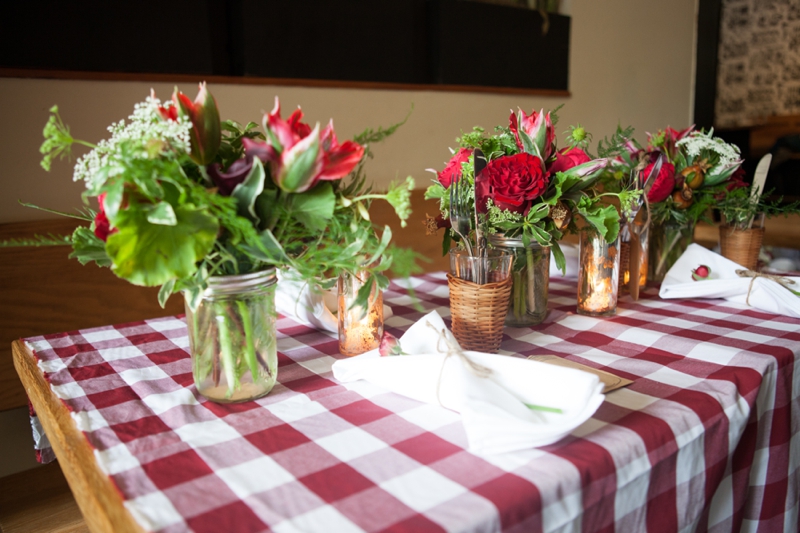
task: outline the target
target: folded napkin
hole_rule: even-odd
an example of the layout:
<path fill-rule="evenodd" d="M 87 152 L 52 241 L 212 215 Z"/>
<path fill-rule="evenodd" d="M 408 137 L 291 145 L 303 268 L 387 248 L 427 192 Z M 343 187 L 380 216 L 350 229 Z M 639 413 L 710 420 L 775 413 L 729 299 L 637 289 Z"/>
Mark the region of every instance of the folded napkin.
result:
<path fill-rule="evenodd" d="M 399 340 L 404 355 L 380 357 L 377 349 L 352 358 L 335 361 L 332 367 L 335 378 L 343 383 L 362 379 L 395 392 L 427 403 L 438 404 L 461 413 L 471 452 L 482 454 L 496 454 L 552 444 L 565 436 L 591 416 L 603 401 L 603 385 L 597 376 L 581 371 L 508 356 L 461 350 L 457 342 L 437 312 L 433 311 L 411 326 Z"/>
<path fill-rule="evenodd" d="M 278 280 L 276 294 L 276 308 L 279 313 L 300 322 L 324 331 L 333 332 L 338 332 L 338 322 L 336 314 L 338 307 L 336 291 L 312 290 L 308 283 L 302 281 L 293 272 L 278 270 L 277 276 Z M 392 309 L 384 304 L 384 320 L 392 316 Z"/>
<path fill-rule="evenodd" d="M 577 278 L 579 267 L 579 246 L 567 243 L 561 243 L 560 247 L 565 256 L 566 264 L 566 272 L 562 273 L 556 265 L 554 257 L 551 250 L 550 259 L 550 277 L 560 277 Z"/>
<path fill-rule="evenodd" d="M 691 244 L 667 273 L 662 283 L 659 294 L 661 298 L 723 298 L 733 302 L 748 304 L 755 308 L 776 314 L 800 318 L 800 298 L 775 281 L 764 277 L 740 277 L 735 271 L 745 269 L 736 263 L 697 244 Z M 709 278 L 701 281 L 693 281 L 691 272 L 700 265 L 707 265 L 711 271 Z M 794 290 L 800 290 L 800 277 L 784 277 L 795 282 Z"/>
<path fill-rule="evenodd" d="M 324 293 L 319 290 L 313 292 L 308 284 L 299 280 L 288 272 L 278 271 L 278 281 L 275 299 L 277 311 L 281 314 L 289 317 L 301 323 L 307 324 L 324 331 L 334 332 L 338 331 L 338 322 L 336 317 L 325 303 Z M 336 309 L 334 296 L 332 309 Z"/>

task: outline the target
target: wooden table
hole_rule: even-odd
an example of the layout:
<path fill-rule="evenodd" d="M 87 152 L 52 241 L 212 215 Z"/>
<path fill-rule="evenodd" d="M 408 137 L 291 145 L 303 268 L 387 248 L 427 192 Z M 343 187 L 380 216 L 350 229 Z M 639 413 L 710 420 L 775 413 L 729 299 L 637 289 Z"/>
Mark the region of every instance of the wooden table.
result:
<path fill-rule="evenodd" d="M 279 320 L 279 383 L 268 397 L 246 404 L 223 406 L 203 401 L 187 379 L 191 367 L 184 349 L 185 327 L 174 317 L 34 338 L 13 344 L 15 365 L 92 531 L 143 531 L 142 520 L 166 531 L 201 531 L 285 529 L 377 531 L 406 529 L 440 531 L 518 530 L 547 531 L 568 526 L 585 531 L 668 531 L 699 528 L 720 531 L 748 528 L 797 530 L 800 451 L 794 430 L 800 425 L 800 392 L 791 384 L 800 382 L 800 321 L 760 312 L 720 300 L 660 300 L 652 287 L 636 302 L 623 295 L 616 317 L 597 319 L 575 315 L 575 280 L 550 280 L 550 315 L 540 327 L 507 329 L 502 348 L 507 355 L 557 355 L 633 380 L 632 385 L 609 394 L 592 419 L 556 445 L 494 457 L 482 457 L 469 453 L 458 414 L 366 386 L 345 386 L 332 379 L 329 365 L 338 358 L 335 338 L 284 318 Z M 425 308 L 447 316 L 447 292 L 443 274 L 430 274 L 412 280 Z M 384 299 L 395 310 L 386 327 L 398 336 L 423 314 L 409 306 L 407 291 L 393 284 Z M 264 480 L 254 466 L 255 478 L 246 477 L 252 463 L 285 476 L 268 480 L 269 487 L 244 490 Z M 136 500 L 165 502 L 171 512 L 154 518 Z M 67 407 L 82 415 L 87 432 L 80 432 Z M 152 400 L 173 394 L 179 401 L 169 404 Z M 171 457 L 195 457 L 189 467 Z M 122 450 L 124 463 L 108 462 Z M 103 473 L 100 462 L 113 471 L 111 477 Z M 40 369 L 60 394 L 57 398 Z M 215 427 L 212 433 L 191 428 Z M 166 445 L 182 445 L 166 453 Z"/>

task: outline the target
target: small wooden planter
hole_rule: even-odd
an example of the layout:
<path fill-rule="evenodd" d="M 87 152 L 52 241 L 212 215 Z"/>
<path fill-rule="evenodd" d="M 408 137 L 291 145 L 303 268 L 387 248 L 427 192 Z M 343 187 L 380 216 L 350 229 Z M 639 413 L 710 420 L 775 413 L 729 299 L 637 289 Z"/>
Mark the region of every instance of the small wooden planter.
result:
<path fill-rule="evenodd" d="M 758 259 L 765 232 L 764 227 L 754 227 L 750 229 L 742 230 L 729 225 L 723 225 L 719 227 L 720 235 L 720 241 L 721 255 L 750 270 L 756 270 L 758 263 Z"/>

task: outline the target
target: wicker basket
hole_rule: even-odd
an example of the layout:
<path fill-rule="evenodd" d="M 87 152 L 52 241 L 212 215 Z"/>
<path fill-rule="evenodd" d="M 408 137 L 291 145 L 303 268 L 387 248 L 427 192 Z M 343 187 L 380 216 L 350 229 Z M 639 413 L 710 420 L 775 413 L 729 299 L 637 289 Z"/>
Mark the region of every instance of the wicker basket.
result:
<path fill-rule="evenodd" d="M 757 267 L 759 254 L 761 247 L 765 230 L 763 227 L 744 230 L 736 229 L 732 226 L 724 225 L 720 227 L 720 243 L 721 255 L 749 270 L 755 270 Z"/>
<path fill-rule="evenodd" d="M 450 296 L 450 304 L 453 334 L 463 349 L 492 353 L 498 352 L 502 339 L 504 322 L 506 317 L 513 279 L 509 277 L 502 281 L 480 285 L 447 274 Z"/>

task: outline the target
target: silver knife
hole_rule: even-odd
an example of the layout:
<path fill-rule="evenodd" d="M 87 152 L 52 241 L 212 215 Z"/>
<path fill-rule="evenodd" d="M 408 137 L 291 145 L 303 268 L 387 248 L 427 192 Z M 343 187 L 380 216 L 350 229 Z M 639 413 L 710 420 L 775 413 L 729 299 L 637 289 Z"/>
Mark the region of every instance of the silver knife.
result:
<path fill-rule="evenodd" d="M 756 168 L 754 179 L 751 188 L 751 201 L 758 201 L 762 193 L 772 158 L 772 154 L 768 153 L 761 158 Z"/>
<path fill-rule="evenodd" d="M 753 182 L 751 188 L 751 194 L 750 199 L 751 203 L 757 203 L 759 200 L 763 191 L 765 183 L 772 159 L 772 153 L 767 153 L 760 159 L 756 169 Z M 747 228 L 750 229 L 755 219 L 751 219 L 748 223 Z"/>

